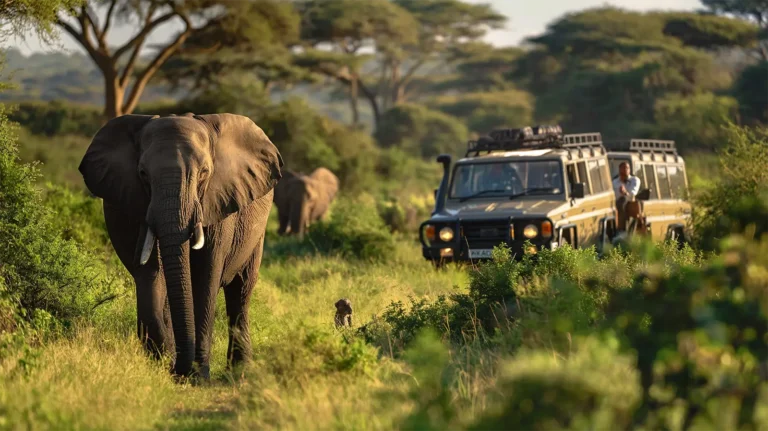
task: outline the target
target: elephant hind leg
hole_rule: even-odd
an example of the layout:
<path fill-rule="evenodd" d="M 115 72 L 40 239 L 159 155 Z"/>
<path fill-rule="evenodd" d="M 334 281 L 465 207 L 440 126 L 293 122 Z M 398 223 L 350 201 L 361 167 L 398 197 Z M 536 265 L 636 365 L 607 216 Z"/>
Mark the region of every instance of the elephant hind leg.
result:
<path fill-rule="evenodd" d="M 227 353 L 228 368 L 244 363 L 249 362 L 252 356 L 252 350 L 250 334 L 249 315 L 250 297 L 258 279 L 258 272 L 261 260 L 263 242 L 263 238 L 261 244 L 242 272 L 233 279 L 224 289 L 228 322 L 229 339 Z"/>

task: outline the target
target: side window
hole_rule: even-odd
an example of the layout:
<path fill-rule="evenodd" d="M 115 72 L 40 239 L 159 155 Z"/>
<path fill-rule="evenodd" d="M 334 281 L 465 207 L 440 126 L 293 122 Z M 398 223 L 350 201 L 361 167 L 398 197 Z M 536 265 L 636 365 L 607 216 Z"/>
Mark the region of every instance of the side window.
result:
<path fill-rule="evenodd" d="M 585 195 L 589 195 L 592 194 L 592 188 L 589 181 L 587 174 L 587 168 L 586 163 L 582 161 L 577 163 L 577 167 L 579 179 L 579 182 L 585 183 Z"/>
<path fill-rule="evenodd" d="M 571 163 L 566 165 L 566 169 L 568 182 L 567 186 L 569 195 L 572 191 L 572 184 L 577 183 L 575 164 Z"/>
<path fill-rule="evenodd" d="M 641 190 L 645 188 L 647 188 L 647 183 L 645 180 L 645 176 L 643 172 L 642 166 L 643 165 L 638 162 L 634 162 L 636 163 L 633 163 L 633 175 L 637 177 L 640 181 L 640 186 Z"/>
<path fill-rule="evenodd" d="M 656 186 L 655 175 L 653 165 L 649 164 L 644 164 L 643 168 L 645 183 L 645 188 L 651 189 L 651 199 L 659 199 L 658 190 Z"/>
<path fill-rule="evenodd" d="M 685 180 L 683 171 L 682 166 L 671 165 L 667 167 L 669 177 L 669 181 L 671 186 L 672 192 L 672 197 L 676 199 L 685 199 Z"/>
<path fill-rule="evenodd" d="M 658 165 L 656 168 L 657 177 L 658 181 L 659 197 L 661 199 L 669 199 L 672 197 L 668 179 L 667 175 L 666 166 L 662 165 Z"/>
<path fill-rule="evenodd" d="M 598 162 L 599 170 L 603 180 L 603 190 L 612 190 L 612 179 L 605 159 L 599 159 Z"/>
<path fill-rule="evenodd" d="M 605 189 L 603 179 L 602 171 L 599 166 L 597 160 L 589 160 L 587 163 L 589 170 L 589 174 L 591 179 L 593 191 L 595 193 L 602 193 Z"/>

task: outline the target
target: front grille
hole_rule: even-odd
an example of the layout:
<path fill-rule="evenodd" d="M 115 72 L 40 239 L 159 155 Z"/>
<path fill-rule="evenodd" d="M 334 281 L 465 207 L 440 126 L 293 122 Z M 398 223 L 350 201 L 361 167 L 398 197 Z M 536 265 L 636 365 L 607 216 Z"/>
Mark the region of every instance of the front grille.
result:
<path fill-rule="evenodd" d="M 472 249 L 490 249 L 502 243 L 506 243 L 509 233 L 509 220 L 491 220 L 487 221 L 461 221 L 462 235 L 462 246 Z"/>

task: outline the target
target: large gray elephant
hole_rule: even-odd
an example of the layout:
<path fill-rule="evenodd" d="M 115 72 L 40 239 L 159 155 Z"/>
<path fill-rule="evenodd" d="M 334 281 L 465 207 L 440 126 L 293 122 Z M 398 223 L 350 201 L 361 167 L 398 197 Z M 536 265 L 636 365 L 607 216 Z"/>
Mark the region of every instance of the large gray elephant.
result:
<path fill-rule="evenodd" d="M 274 187 L 281 177 L 282 157 L 265 133 L 247 117 L 230 114 L 194 115 L 190 113 L 180 116 L 125 115 L 108 121 L 95 135 L 81 162 L 79 169 L 89 190 L 102 199 L 108 233 L 118 257 L 132 275 L 136 284 L 138 332 L 146 347 L 157 356 L 167 351 L 175 354 L 172 372 L 176 375 L 209 377 L 209 361 L 217 292 L 223 287 L 229 324 L 228 367 L 246 361 L 251 355 L 248 312 L 250 295 L 257 280 L 262 257 L 266 223 L 272 204 Z"/>
<path fill-rule="evenodd" d="M 282 235 L 291 234 L 302 238 L 309 226 L 316 221 L 323 219 L 336 195 L 339 187 L 339 179 L 327 168 L 321 167 L 316 169 L 309 175 L 292 172 L 285 177 L 275 189 L 274 196 L 274 201 L 278 211 L 279 223 L 278 233 Z"/>

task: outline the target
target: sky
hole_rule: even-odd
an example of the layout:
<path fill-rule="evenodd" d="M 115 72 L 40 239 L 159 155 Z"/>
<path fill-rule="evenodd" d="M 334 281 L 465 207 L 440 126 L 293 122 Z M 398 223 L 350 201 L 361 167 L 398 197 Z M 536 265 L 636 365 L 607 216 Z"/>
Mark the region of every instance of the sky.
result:
<path fill-rule="evenodd" d="M 701 8 L 700 0 L 536 0 L 464 0 L 470 3 L 490 3 L 498 11 L 509 17 L 506 29 L 490 31 L 486 38 L 488 42 L 498 46 L 518 45 L 527 37 L 543 33 L 548 24 L 566 13 L 589 8 L 609 5 L 637 11 L 658 10 L 693 10 Z M 32 34 L 25 36 L 24 40 L 10 39 L 11 46 L 18 48 L 23 54 L 28 55 L 34 52 L 50 52 L 54 51 L 85 52 L 68 34 L 62 32 L 60 40 L 53 46 L 45 46 Z M 158 28 L 153 32 L 146 45 L 163 42 L 169 39 L 181 26 L 181 22 L 172 22 Z M 126 41 L 137 31 L 127 25 L 121 27 L 113 27 L 108 38 L 109 43 L 117 45 Z"/>

